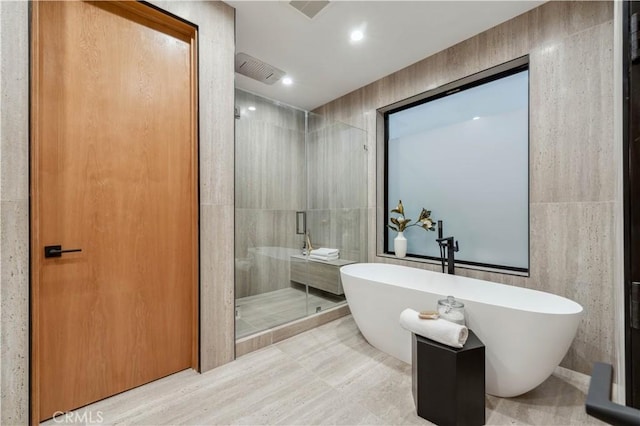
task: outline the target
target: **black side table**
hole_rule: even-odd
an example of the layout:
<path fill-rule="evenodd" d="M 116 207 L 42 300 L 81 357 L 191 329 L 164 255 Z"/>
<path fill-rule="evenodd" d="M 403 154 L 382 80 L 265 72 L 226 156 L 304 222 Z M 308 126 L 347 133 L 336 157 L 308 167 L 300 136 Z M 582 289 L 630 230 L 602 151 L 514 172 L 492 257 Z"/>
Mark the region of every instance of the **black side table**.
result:
<path fill-rule="evenodd" d="M 469 336 L 463 348 L 457 349 L 412 333 L 412 378 L 413 396 L 418 416 L 442 426 L 449 425 L 461 425 L 476 426 L 485 424 L 485 346 L 470 329 Z"/>

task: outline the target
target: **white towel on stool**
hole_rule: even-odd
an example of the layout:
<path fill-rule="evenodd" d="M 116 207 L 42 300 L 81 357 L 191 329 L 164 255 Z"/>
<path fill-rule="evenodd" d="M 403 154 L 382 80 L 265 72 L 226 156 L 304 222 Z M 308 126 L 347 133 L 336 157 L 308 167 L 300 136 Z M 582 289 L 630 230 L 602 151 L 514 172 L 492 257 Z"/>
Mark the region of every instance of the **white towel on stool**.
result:
<path fill-rule="evenodd" d="M 462 348 L 468 337 L 468 330 L 466 326 L 461 325 L 442 319 L 420 319 L 417 311 L 407 308 L 400 315 L 400 323 L 402 327 L 409 331 L 422 336 L 446 345 L 457 348 Z"/>

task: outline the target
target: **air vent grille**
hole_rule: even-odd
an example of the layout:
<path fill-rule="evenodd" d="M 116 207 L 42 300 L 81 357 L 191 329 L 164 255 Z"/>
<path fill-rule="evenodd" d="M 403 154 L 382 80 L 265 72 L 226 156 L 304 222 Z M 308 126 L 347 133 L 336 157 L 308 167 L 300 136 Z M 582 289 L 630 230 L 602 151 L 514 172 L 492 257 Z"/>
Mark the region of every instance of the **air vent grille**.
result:
<path fill-rule="evenodd" d="M 235 59 L 235 71 L 238 73 L 269 85 L 272 85 L 285 75 L 285 72 L 277 68 L 251 56 L 245 53 L 237 53 Z"/>
<path fill-rule="evenodd" d="M 299 11 L 303 14 L 310 19 L 314 18 L 319 12 L 329 5 L 330 1 L 324 1 L 313 0 L 309 1 L 290 1 L 289 4 L 294 8 Z"/>

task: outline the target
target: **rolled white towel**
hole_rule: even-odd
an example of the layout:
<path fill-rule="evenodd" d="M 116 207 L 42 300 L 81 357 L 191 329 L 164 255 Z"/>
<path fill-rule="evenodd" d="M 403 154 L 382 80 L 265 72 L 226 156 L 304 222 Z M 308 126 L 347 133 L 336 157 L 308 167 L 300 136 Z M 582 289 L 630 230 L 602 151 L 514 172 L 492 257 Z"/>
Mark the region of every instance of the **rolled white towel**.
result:
<path fill-rule="evenodd" d="M 400 315 L 400 323 L 402 327 L 409 331 L 446 345 L 457 348 L 462 348 L 467 340 L 468 334 L 468 330 L 466 326 L 461 325 L 442 319 L 420 319 L 417 311 L 407 308 Z"/>
<path fill-rule="evenodd" d="M 315 249 L 310 252 L 311 255 L 326 256 L 339 255 L 339 249 L 329 248 L 317 248 L 319 249 Z"/>

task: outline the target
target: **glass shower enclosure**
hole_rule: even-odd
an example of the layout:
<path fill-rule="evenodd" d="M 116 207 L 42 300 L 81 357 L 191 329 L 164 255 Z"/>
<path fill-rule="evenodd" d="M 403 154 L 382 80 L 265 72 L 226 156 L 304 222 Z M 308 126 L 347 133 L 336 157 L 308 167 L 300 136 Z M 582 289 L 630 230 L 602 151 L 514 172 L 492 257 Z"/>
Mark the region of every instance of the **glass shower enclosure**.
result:
<path fill-rule="evenodd" d="M 236 335 L 237 339 L 343 304 L 345 300 L 339 276 L 339 267 L 345 264 L 367 261 L 367 156 L 365 131 L 237 89 L 236 93 L 235 188 L 235 275 Z M 326 248 L 339 250 L 339 258 L 313 259 L 307 249 L 308 241 L 313 249 Z"/>

